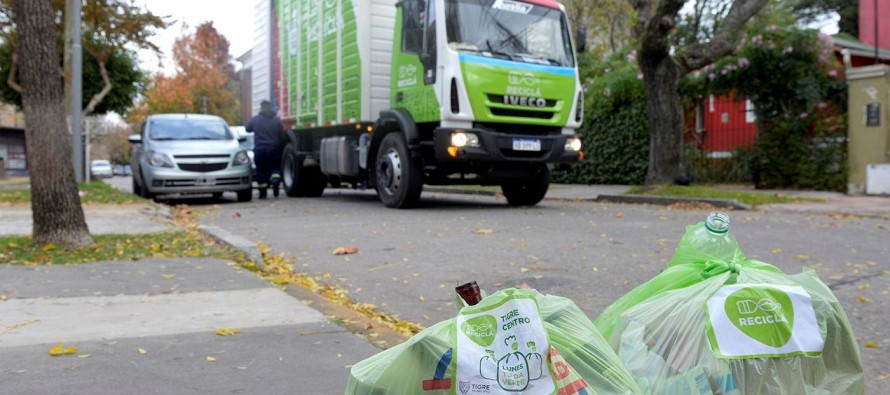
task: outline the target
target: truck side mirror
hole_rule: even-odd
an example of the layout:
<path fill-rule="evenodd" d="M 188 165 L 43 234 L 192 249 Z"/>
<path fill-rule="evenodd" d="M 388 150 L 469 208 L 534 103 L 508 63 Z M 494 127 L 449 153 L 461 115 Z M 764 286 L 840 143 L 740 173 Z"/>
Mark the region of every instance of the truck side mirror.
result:
<path fill-rule="evenodd" d="M 132 134 L 128 136 L 128 141 L 133 144 L 141 143 L 142 139 L 140 134 Z"/>

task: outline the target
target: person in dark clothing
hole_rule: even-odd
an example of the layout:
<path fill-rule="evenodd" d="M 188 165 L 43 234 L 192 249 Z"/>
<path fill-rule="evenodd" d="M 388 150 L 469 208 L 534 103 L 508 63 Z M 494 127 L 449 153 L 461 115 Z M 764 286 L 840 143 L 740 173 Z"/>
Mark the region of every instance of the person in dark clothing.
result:
<path fill-rule="evenodd" d="M 267 100 L 263 100 L 260 104 L 260 112 L 250 120 L 246 126 L 246 131 L 254 133 L 254 158 L 256 166 L 256 174 L 260 199 L 266 199 L 268 189 L 271 183 L 274 197 L 279 196 L 279 185 L 281 181 L 280 169 L 281 153 L 288 139 L 282 124 L 273 111 L 271 103 Z"/>

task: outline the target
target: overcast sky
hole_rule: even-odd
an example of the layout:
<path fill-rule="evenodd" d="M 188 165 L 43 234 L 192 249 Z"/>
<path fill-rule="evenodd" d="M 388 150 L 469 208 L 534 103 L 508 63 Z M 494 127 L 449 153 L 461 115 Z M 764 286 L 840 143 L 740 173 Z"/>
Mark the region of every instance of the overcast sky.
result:
<path fill-rule="evenodd" d="M 176 21 L 168 29 L 158 32 L 151 40 L 164 52 L 163 63 L 163 68 L 159 67 L 157 57 L 148 53 L 139 53 L 140 62 L 145 69 L 153 72 L 163 70 L 168 74 L 172 74 L 174 70 L 171 54 L 174 41 L 185 33 L 194 31 L 195 27 L 207 21 L 212 21 L 214 26 L 219 33 L 226 37 L 230 44 L 230 53 L 234 58 L 246 52 L 251 46 L 253 26 L 253 8 L 258 0 L 137 0 L 136 4 L 146 8 L 156 15 L 163 16 L 170 16 L 167 21 Z M 183 24 L 188 24 L 188 29 L 183 31 Z"/>

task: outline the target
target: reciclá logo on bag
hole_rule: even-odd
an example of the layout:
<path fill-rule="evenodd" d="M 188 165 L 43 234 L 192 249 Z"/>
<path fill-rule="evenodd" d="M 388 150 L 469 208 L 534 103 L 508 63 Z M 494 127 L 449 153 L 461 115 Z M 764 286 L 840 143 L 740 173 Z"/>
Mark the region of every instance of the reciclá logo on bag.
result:
<path fill-rule="evenodd" d="M 824 344 L 815 315 L 812 298 L 802 287 L 765 284 L 735 284 L 722 287 L 707 301 L 708 319 L 708 334 L 714 349 L 722 357 L 750 358 L 759 357 L 772 357 L 792 355 L 811 355 L 820 353 Z"/>

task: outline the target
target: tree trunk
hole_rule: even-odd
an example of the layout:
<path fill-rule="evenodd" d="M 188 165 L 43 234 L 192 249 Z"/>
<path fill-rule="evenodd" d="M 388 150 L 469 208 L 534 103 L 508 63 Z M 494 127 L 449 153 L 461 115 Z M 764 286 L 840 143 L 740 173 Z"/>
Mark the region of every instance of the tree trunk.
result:
<path fill-rule="evenodd" d="M 678 89 L 681 73 L 671 56 L 664 56 L 658 60 L 649 62 L 645 60 L 641 62 L 645 85 L 647 90 L 647 103 L 649 110 L 650 142 L 649 162 L 646 179 L 646 184 L 674 183 L 682 174 L 683 154 L 683 134 L 684 124 L 682 104 Z"/>
<path fill-rule="evenodd" d="M 31 180 L 33 227 L 32 233 L 34 242 L 38 244 L 54 244 L 80 246 L 93 244 L 85 220 L 74 175 L 71 137 L 67 132 L 67 125 L 63 108 L 63 87 L 57 71 L 59 62 L 51 2 L 47 0 L 16 0 L 14 15 L 18 30 L 17 35 L 21 66 L 19 71 L 22 89 L 22 102 L 25 116 L 27 149 L 29 153 L 29 160 Z"/>

